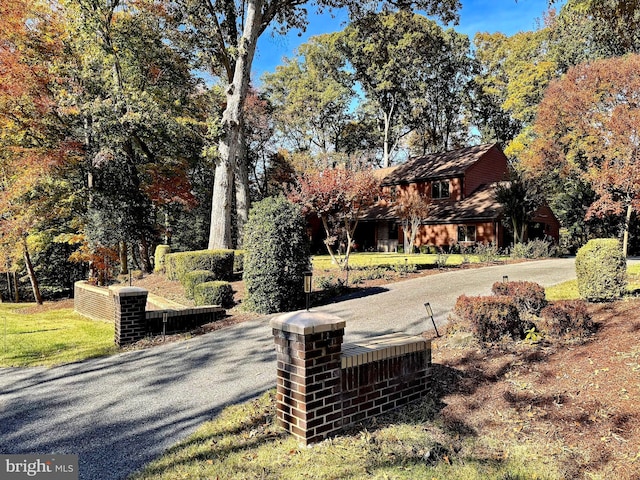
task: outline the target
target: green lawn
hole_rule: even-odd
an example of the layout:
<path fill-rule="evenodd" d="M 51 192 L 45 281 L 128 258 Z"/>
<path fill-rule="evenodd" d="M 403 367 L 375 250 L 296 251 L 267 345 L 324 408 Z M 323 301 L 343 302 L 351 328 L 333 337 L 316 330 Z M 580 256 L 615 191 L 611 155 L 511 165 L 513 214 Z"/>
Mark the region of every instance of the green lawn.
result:
<path fill-rule="evenodd" d="M 552 460 L 539 453 L 536 445 L 518 444 L 481 436 L 462 438 L 437 418 L 438 405 L 428 398 L 377 419 L 375 427 L 370 431 L 365 428 L 319 443 L 310 448 L 300 447 L 295 438 L 285 433 L 275 422 L 275 393 L 272 391 L 255 400 L 226 408 L 214 420 L 203 425 L 192 435 L 167 451 L 164 455 L 144 468 L 142 472 L 132 476 L 129 480 L 190 479 L 336 479 L 437 479 L 458 480 L 563 479 Z M 499 450 L 504 457 L 499 460 L 485 457 L 488 450 Z M 451 444 L 459 444 L 455 452 Z"/>
<path fill-rule="evenodd" d="M 546 297 L 548 301 L 567 300 L 572 300 L 580 298 L 577 285 L 577 281 L 575 279 L 545 288 Z M 628 281 L 628 287 L 629 292 L 634 292 L 640 290 L 640 265 L 637 264 L 629 266 L 627 269 Z"/>
<path fill-rule="evenodd" d="M 464 263 L 482 263 L 479 255 L 443 254 L 445 255 L 429 254 L 376 253 L 352 253 L 349 258 L 349 263 L 350 267 L 360 268 L 384 266 L 389 267 L 401 266 L 405 264 L 418 266 L 418 268 L 437 265 L 439 261 L 443 261 L 446 266 L 458 266 Z M 328 270 L 339 268 L 332 261 L 330 255 L 315 255 L 313 258 L 313 269 Z M 501 255 L 500 260 L 508 259 L 509 257 Z"/>
<path fill-rule="evenodd" d="M 34 306 L 34 304 L 0 304 L 0 367 L 51 366 L 83 360 L 89 358 L 113 354 L 118 350 L 114 343 L 114 327 L 112 323 L 91 320 L 76 313 L 68 308 L 27 314 L 20 311 Z"/>

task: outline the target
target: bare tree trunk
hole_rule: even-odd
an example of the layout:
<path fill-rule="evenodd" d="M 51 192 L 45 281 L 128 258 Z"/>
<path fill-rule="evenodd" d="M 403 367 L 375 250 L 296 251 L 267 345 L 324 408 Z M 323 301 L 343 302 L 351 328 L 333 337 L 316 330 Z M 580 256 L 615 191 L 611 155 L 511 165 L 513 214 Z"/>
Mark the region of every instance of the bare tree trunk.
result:
<path fill-rule="evenodd" d="M 139 249 L 140 253 L 141 260 L 142 266 L 141 264 L 142 270 L 146 273 L 150 273 L 152 272 L 150 256 L 149 251 L 150 251 L 147 239 L 143 236 L 140 241 Z"/>
<path fill-rule="evenodd" d="M 128 260 L 127 243 L 124 241 L 120 241 L 118 246 L 119 250 L 120 272 L 123 275 L 127 275 L 129 272 L 128 264 Z"/>
<path fill-rule="evenodd" d="M 623 254 L 626 259 L 628 252 L 628 250 L 629 227 L 630 223 L 632 214 L 632 207 L 631 203 L 628 203 L 624 226 L 623 239 Z"/>
<path fill-rule="evenodd" d="M 388 168 L 390 161 L 390 149 L 389 145 L 390 139 L 389 139 L 391 127 L 391 121 L 395 105 L 392 105 L 389 112 L 383 112 L 384 118 L 384 138 L 383 159 L 383 163 L 382 168 Z"/>
<path fill-rule="evenodd" d="M 248 220 L 250 204 L 249 187 L 248 154 L 246 140 L 243 129 L 242 131 L 240 144 L 241 148 L 238 154 L 235 175 L 236 211 L 236 216 L 237 248 L 242 248 L 244 232 L 244 226 Z"/>
<path fill-rule="evenodd" d="M 33 266 L 29 254 L 27 242 L 25 237 L 23 237 L 23 252 L 25 264 L 29 278 L 31 283 L 34 296 L 35 300 L 38 305 L 42 305 L 43 301 Z"/>
<path fill-rule="evenodd" d="M 240 41 L 233 79 L 226 92 L 227 104 L 222 120 L 223 133 L 219 146 L 220 159 L 215 171 L 212 203 L 210 232 L 208 245 L 209 249 L 231 248 L 231 211 L 233 178 L 237 156 L 240 146 L 243 108 L 249 86 L 251 66 L 262 22 L 261 13 L 263 4 L 263 0 L 249 0 L 247 10 L 245 27 Z"/>
<path fill-rule="evenodd" d="M 14 298 L 15 303 L 19 303 L 20 299 L 18 284 L 16 273 L 14 270 L 12 273 L 13 284 L 15 297 Z"/>

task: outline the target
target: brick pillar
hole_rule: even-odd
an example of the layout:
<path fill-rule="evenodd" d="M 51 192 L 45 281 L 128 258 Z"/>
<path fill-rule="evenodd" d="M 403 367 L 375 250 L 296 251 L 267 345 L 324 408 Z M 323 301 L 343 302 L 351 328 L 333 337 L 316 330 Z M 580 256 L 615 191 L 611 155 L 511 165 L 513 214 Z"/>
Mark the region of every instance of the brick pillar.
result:
<path fill-rule="evenodd" d="M 133 343 L 143 338 L 146 334 L 146 318 L 145 314 L 148 291 L 145 289 L 137 287 L 109 287 L 110 293 L 113 297 L 114 301 L 115 333 L 115 343 L 119 346 Z"/>
<path fill-rule="evenodd" d="M 344 335 L 345 321 L 335 316 L 316 312 L 300 311 L 285 314 L 274 318 L 270 322 L 275 340 L 277 357 L 277 416 L 280 424 L 305 445 L 321 441 L 342 427 L 341 358 L 341 348 Z"/>

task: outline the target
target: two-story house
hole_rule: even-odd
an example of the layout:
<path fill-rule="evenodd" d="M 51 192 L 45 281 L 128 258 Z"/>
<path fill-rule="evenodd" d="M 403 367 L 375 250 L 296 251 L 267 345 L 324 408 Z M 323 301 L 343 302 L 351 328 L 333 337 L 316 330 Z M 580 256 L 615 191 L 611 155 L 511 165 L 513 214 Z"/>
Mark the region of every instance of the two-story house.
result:
<path fill-rule="evenodd" d="M 485 144 L 410 159 L 404 164 L 379 171 L 385 199 L 369 210 L 361 220 L 356 233 L 356 242 L 361 250 L 394 251 L 403 244 L 403 235 L 397 208 L 400 198 L 410 195 L 420 195 L 430 200 L 427 216 L 423 218 L 414 246 L 429 245 L 439 247 L 449 247 L 454 244 L 495 243 L 500 247 L 509 246 L 513 240 L 508 231 L 502 224 L 502 208 L 495 198 L 496 185 L 508 177 L 507 158 L 497 144 Z M 551 238 L 558 242 L 560 223 L 548 207 L 544 206 L 535 212 L 528 230 L 528 238 Z"/>

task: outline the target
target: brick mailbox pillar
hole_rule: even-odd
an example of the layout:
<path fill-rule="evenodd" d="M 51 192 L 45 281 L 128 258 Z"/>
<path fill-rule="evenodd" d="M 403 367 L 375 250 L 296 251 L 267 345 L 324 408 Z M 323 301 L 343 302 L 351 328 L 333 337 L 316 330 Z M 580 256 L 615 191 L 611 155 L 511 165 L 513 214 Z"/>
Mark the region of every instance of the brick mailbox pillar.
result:
<path fill-rule="evenodd" d="M 115 331 L 115 343 L 119 346 L 133 343 L 143 338 L 146 334 L 146 306 L 148 291 L 145 289 L 137 287 L 110 287 L 110 293 L 113 297 L 114 301 Z"/>
<path fill-rule="evenodd" d="M 281 425 L 306 445 L 320 441 L 340 430 L 342 424 L 341 349 L 344 335 L 345 321 L 335 316 L 317 312 L 299 311 L 278 316 L 271 320 L 277 355 L 277 416 Z"/>

